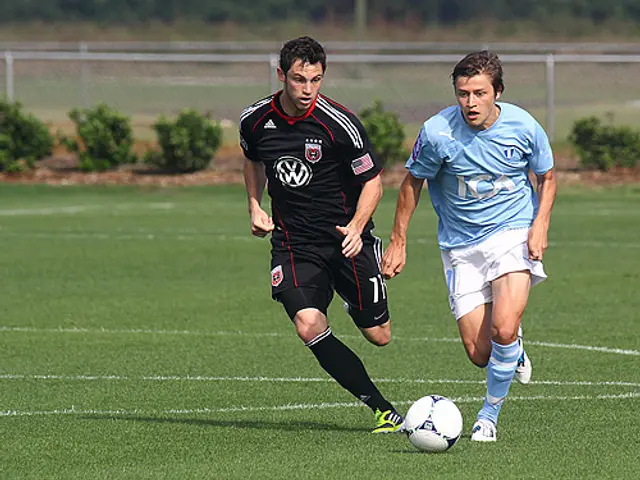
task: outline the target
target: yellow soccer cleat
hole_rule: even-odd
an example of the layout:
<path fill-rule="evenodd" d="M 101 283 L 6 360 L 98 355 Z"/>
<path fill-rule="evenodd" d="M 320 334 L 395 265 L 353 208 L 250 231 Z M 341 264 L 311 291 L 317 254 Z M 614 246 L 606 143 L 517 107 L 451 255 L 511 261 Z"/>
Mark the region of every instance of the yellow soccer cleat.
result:
<path fill-rule="evenodd" d="M 401 432 L 403 431 L 404 421 L 403 417 L 394 410 L 388 410 L 381 412 L 378 408 L 375 413 L 376 423 L 376 427 L 372 431 L 372 433 L 390 433 Z"/>

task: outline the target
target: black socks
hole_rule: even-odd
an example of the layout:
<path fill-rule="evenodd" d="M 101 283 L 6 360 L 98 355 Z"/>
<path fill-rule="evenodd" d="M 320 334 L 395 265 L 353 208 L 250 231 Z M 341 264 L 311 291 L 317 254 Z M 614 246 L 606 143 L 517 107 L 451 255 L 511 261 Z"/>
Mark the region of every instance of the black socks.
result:
<path fill-rule="evenodd" d="M 363 364 L 356 354 L 332 334 L 330 326 L 325 331 L 306 344 L 310 349 L 324 370 L 344 388 L 371 408 L 375 412 L 377 408 L 381 411 L 393 409 L 392 405 L 385 399 L 371 380 Z"/>

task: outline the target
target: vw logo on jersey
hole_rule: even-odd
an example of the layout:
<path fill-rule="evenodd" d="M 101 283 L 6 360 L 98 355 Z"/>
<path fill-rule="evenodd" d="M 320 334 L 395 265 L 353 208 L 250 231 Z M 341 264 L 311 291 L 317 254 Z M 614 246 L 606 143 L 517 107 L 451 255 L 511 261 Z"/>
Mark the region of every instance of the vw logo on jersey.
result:
<path fill-rule="evenodd" d="M 297 158 L 289 156 L 285 156 L 280 158 L 275 162 L 274 169 L 277 178 L 285 185 L 295 188 L 306 186 L 310 181 L 312 177 L 312 171 L 309 165 Z"/>

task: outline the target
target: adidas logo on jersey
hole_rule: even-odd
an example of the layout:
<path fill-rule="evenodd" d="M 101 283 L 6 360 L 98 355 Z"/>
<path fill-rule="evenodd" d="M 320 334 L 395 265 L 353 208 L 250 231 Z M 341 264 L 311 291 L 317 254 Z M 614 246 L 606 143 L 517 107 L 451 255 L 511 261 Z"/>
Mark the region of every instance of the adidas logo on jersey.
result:
<path fill-rule="evenodd" d="M 272 119 L 269 119 L 267 123 L 264 125 L 264 129 L 276 129 L 277 127 L 273 121 Z"/>

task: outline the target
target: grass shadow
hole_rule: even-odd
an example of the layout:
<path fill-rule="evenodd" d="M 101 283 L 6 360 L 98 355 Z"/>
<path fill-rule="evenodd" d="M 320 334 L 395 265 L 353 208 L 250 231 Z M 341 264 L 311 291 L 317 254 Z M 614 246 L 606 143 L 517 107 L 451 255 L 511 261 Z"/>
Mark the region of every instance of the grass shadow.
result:
<path fill-rule="evenodd" d="M 169 423 L 200 426 L 245 429 L 300 431 L 306 430 L 311 431 L 339 431 L 343 432 L 368 433 L 370 429 L 362 427 L 351 427 L 342 425 L 313 422 L 276 422 L 260 420 L 256 421 L 237 421 L 184 418 L 154 417 L 145 417 L 121 415 L 100 416 L 98 415 L 83 415 L 80 419 L 91 420 L 119 420 L 135 422 L 158 423 L 158 424 Z"/>

